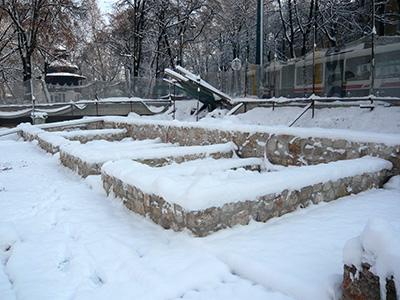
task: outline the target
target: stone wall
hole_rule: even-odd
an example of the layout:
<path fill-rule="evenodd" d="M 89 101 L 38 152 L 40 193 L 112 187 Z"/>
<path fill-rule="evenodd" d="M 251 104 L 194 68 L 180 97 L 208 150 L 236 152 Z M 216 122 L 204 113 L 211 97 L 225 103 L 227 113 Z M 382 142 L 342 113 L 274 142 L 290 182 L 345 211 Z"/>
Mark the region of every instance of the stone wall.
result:
<path fill-rule="evenodd" d="M 119 141 L 128 136 L 126 132 L 121 133 L 112 133 L 92 135 L 91 136 L 81 135 L 74 136 L 73 138 L 65 138 L 65 140 L 78 141 L 81 143 L 86 143 L 90 141 L 97 140 Z M 30 141 L 37 140 L 40 147 L 47 152 L 53 154 L 59 152 L 59 146 L 51 143 L 43 139 L 37 134 L 33 134 L 27 131 L 21 130 L 16 133 L 25 140 Z M 88 123 L 83 125 L 62 127 L 53 128 L 53 130 L 45 130 L 50 132 L 57 131 L 68 131 L 68 129 L 73 130 L 79 129 L 84 130 L 97 129 L 101 129 L 105 126 L 102 121 L 100 122 Z"/>
<path fill-rule="evenodd" d="M 100 172 L 102 164 L 98 164 L 94 163 L 94 164 L 87 163 L 87 162 L 82 160 L 78 157 L 76 157 L 63 151 L 60 151 L 60 160 L 61 162 L 64 166 L 69 168 L 83 177 L 86 177 L 90 175 L 96 175 L 100 174 Z"/>
<path fill-rule="evenodd" d="M 72 141 L 78 141 L 83 144 L 88 142 L 91 141 L 98 140 L 115 141 L 119 141 L 127 137 L 127 133 L 122 132 L 120 133 L 104 133 L 93 135 L 78 135 L 71 137 L 65 137 L 68 139 Z"/>
<path fill-rule="evenodd" d="M 163 142 L 179 143 L 181 145 L 190 145 L 223 143 L 232 141 L 240 147 L 238 153 L 242 158 L 251 157 L 263 157 L 265 150 L 270 161 L 275 164 L 286 165 L 310 165 L 329 162 L 346 159 L 352 159 L 361 157 L 366 155 L 377 156 L 392 162 L 394 167 L 391 172 L 394 174 L 400 174 L 400 140 L 398 145 L 390 146 L 382 143 L 362 142 L 354 142 L 343 139 L 312 137 L 306 138 L 293 135 L 277 134 L 271 134 L 264 132 L 248 132 L 244 130 L 233 130 L 231 131 L 207 128 L 200 125 L 193 127 L 183 126 L 172 124 L 166 125 L 138 123 L 110 122 L 106 121 L 105 128 L 126 128 L 128 131 L 128 135 L 136 139 L 156 138 L 160 137 Z"/>
<path fill-rule="evenodd" d="M 64 131 L 82 129 L 80 130 L 97 129 L 103 129 L 105 125 L 104 122 L 105 121 L 94 121 L 96 122 L 92 122 L 81 124 L 76 124 L 61 126 L 50 128 L 45 128 L 43 129 L 50 132 L 55 131 Z"/>
<path fill-rule="evenodd" d="M 54 154 L 58 152 L 59 152 L 59 146 L 57 145 L 55 145 L 43 139 L 38 136 L 36 136 L 36 140 L 38 141 L 38 145 L 44 150 L 49 153 Z"/>
<path fill-rule="evenodd" d="M 231 158 L 233 154 L 233 151 L 224 153 L 218 152 L 208 154 L 206 153 L 200 153 L 187 155 L 173 156 L 149 159 L 136 159 L 134 160 L 154 167 L 158 167 L 162 166 L 175 162 L 179 163 L 191 160 L 199 159 L 208 157 L 212 157 L 216 159 L 223 158 Z M 64 166 L 65 166 L 76 172 L 83 177 L 86 177 L 90 175 L 99 175 L 101 172 L 101 168 L 104 162 L 98 163 L 89 163 L 75 156 L 63 151 L 60 151 L 60 160 Z"/>
<path fill-rule="evenodd" d="M 35 140 L 37 136 L 36 134 L 32 134 L 28 132 L 22 130 L 17 132 L 18 136 L 22 137 L 25 141 L 31 141 Z"/>
<path fill-rule="evenodd" d="M 336 180 L 305 187 L 298 190 L 285 190 L 280 193 L 270 194 L 251 200 L 226 204 L 221 207 L 211 207 L 204 210 L 192 211 L 187 211 L 179 205 L 165 201 L 162 197 L 152 194 L 147 194 L 139 189 L 103 172 L 102 176 L 103 186 L 107 193 L 112 193 L 123 200 L 124 205 L 129 209 L 137 213 L 150 218 L 156 223 L 167 229 L 178 231 L 189 229 L 194 235 L 202 237 L 218 230 L 239 224 L 243 225 L 248 224 L 251 219 L 265 223 L 270 218 L 280 216 L 293 211 L 300 207 L 306 207 L 310 202 L 317 203 L 324 201 L 330 201 L 353 193 L 357 193 L 375 187 L 381 186 L 386 179 L 387 170 L 374 173 L 367 173 L 351 177 L 347 177 Z"/>
<path fill-rule="evenodd" d="M 342 289 L 343 293 L 342 298 L 344 300 L 381 300 L 380 280 L 386 280 L 385 286 L 386 290 L 386 297 L 383 299 L 390 300 L 397 300 L 397 296 L 395 282 L 393 279 L 393 277 L 381 279 L 370 271 L 371 266 L 367 263 L 363 263 L 361 267 L 363 270 L 359 270 L 354 266 L 344 265 L 343 281 L 342 285 Z"/>

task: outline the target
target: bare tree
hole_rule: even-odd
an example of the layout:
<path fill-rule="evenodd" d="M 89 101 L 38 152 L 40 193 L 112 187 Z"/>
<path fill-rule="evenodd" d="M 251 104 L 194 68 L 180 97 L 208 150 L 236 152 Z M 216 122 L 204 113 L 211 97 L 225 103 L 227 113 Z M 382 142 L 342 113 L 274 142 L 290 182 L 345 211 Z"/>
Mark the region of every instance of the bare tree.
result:
<path fill-rule="evenodd" d="M 34 53 L 39 49 L 41 39 L 46 40 L 54 40 L 55 27 L 60 27 L 66 31 L 67 12 L 76 8 L 71 0 L 32 0 L 28 1 L 16 0 L 2 0 L 0 3 L 0 11 L 6 14 L 11 20 L 13 29 L 16 33 L 16 44 L 22 66 L 23 74 L 23 80 L 25 83 L 25 95 L 28 99 L 32 97 L 31 84 L 29 84 L 32 77 L 33 69 L 32 65 Z"/>

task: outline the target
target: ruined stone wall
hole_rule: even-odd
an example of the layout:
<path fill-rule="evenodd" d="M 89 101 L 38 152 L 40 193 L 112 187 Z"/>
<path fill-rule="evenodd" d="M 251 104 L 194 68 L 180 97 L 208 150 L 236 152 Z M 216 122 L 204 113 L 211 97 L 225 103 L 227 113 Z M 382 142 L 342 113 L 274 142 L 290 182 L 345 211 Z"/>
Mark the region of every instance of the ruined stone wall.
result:
<path fill-rule="evenodd" d="M 79 135 L 72 137 L 68 137 L 66 138 L 72 141 L 78 141 L 83 144 L 91 141 L 98 140 L 115 141 L 119 141 L 127 137 L 127 134 L 123 132 L 119 133 L 100 134 L 87 136 L 88 135 Z"/>
<path fill-rule="evenodd" d="M 38 136 L 36 136 L 36 140 L 38 141 L 38 145 L 44 150 L 49 153 L 54 154 L 58 152 L 59 152 L 59 147 L 58 145 L 54 145 L 43 139 Z"/>
<path fill-rule="evenodd" d="M 96 122 L 92 122 L 83 124 L 76 124 L 61 126 L 50 128 L 45 128 L 43 129 L 50 132 L 55 131 L 64 131 L 82 129 L 80 130 L 97 129 L 103 129 L 104 127 L 104 121 L 94 121 Z"/>
<path fill-rule="evenodd" d="M 59 146 L 55 145 L 52 144 L 39 137 L 38 134 L 34 134 L 27 131 L 21 130 L 22 131 L 18 131 L 18 135 L 24 139 L 26 141 L 30 141 L 37 140 L 40 147 L 47 152 L 53 154 L 59 151 Z"/>
<path fill-rule="evenodd" d="M 112 193 L 123 200 L 124 205 L 129 209 L 137 213 L 150 218 L 156 223 L 167 229 L 178 231 L 189 229 L 195 236 L 205 236 L 218 230 L 239 224 L 243 225 L 248 224 L 251 219 L 261 222 L 265 222 L 271 218 L 280 216 L 293 211 L 300 207 L 306 207 L 310 202 L 317 203 L 324 201 L 331 201 L 350 194 L 381 186 L 387 175 L 387 170 L 374 173 L 367 173 L 351 177 L 347 177 L 334 181 L 316 184 L 291 191 L 285 190 L 280 193 L 270 194 L 251 200 L 226 204 L 221 207 L 211 207 L 204 210 L 192 211 L 187 211 L 179 205 L 165 201 L 162 197 L 152 194 L 145 193 L 139 189 L 103 172 L 102 176 L 103 186 L 107 193 Z"/>
<path fill-rule="evenodd" d="M 24 131 L 23 132 L 22 130 L 17 132 L 18 136 L 22 138 L 26 141 L 34 141 L 32 140 L 36 139 L 37 135 L 36 134 L 32 134 L 28 132 Z"/>
<path fill-rule="evenodd" d="M 88 163 L 82 160 L 81 159 L 63 151 L 60 151 L 60 160 L 62 164 L 78 174 L 83 177 L 86 177 L 90 175 L 99 175 L 101 169 L 102 163 L 100 164 L 93 163 L 93 164 Z"/>
<path fill-rule="evenodd" d="M 159 167 L 164 166 L 173 162 L 181 163 L 182 162 L 209 157 L 212 157 L 216 159 L 223 158 L 231 158 L 233 154 L 232 150 L 231 152 L 224 152 L 226 153 L 219 152 L 207 154 L 208 153 L 201 153 L 186 155 L 164 157 L 160 158 L 144 159 L 136 159 L 134 160 L 154 167 Z M 60 151 L 60 160 L 64 166 L 65 166 L 76 172 L 83 177 L 86 177 L 90 175 L 99 175 L 101 172 L 101 168 L 104 163 L 89 163 L 75 156 L 63 151 Z"/>
<path fill-rule="evenodd" d="M 367 263 L 362 263 L 361 270 L 357 270 L 355 266 L 344 265 L 344 269 L 342 287 L 343 294 L 342 296 L 342 300 L 357 300 L 361 299 L 376 300 L 381 300 L 380 280 L 385 280 L 386 296 L 384 299 L 389 300 L 397 300 L 396 286 L 392 276 L 388 278 L 381 278 L 370 271 L 371 266 Z"/>
<path fill-rule="evenodd" d="M 354 142 L 341 139 L 313 137 L 305 138 L 292 135 L 276 134 L 271 134 L 264 132 L 250 132 L 234 130 L 230 131 L 224 130 L 204 128 L 200 126 L 192 127 L 173 125 L 142 124 L 135 124 L 130 121 L 130 123 L 118 122 L 105 122 L 105 128 L 126 128 L 128 131 L 128 135 L 136 139 L 161 138 L 163 142 L 179 143 L 181 145 L 200 145 L 222 143 L 232 141 L 239 146 L 238 154 L 242 157 L 263 157 L 265 150 L 270 161 L 275 164 L 288 165 L 310 165 L 329 162 L 346 159 L 352 159 L 361 157 L 366 155 L 377 156 L 392 162 L 394 167 L 392 171 L 395 174 L 400 174 L 400 140 L 398 145 L 390 146 L 382 143 L 362 142 Z"/>

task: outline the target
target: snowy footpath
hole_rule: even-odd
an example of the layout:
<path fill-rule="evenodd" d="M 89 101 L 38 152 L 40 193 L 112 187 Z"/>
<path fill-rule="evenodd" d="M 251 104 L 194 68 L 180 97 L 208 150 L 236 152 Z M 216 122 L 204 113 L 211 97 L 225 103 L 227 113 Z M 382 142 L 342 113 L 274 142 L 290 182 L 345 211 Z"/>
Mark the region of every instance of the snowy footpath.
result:
<path fill-rule="evenodd" d="M 188 232 L 178 233 L 163 229 L 150 221 L 127 210 L 118 200 L 106 196 L 100 185 L 99 177 L 90 177 L 84 180 L 61 165 L 56 157 L 45 153 L 32 143 L 2 139 L 0 143 L 0 299 L 52 300 L 57 299 L 296 299 L 337 299 L 343 271 L 343 248 L 348 240 L 360 234 L 370 218 L 381 218 L 389 222 L 395 230 L 400 231 L 400 189 L 379 189 L 310 207 L 264 223 L 253 222 L 249 225 L 223 230 L 205 238 L 194 238 Z"/>

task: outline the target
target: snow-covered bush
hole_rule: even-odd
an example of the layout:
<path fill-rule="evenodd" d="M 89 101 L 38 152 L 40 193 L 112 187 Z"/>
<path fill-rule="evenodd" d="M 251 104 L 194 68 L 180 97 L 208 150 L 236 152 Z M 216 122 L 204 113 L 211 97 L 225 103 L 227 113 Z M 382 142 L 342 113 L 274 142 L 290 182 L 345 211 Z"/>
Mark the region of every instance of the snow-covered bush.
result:
<path fill-rule="evenodd" d="M 369 271 L 379 277 L 380 285 L 381 298 L 386 300 L 386 279 L 393 279 L 397 288 L 397 297 L 400 298 L 400 232 L 396 231 L 389 223 L 381 219 L 371 219 L 368 222 L 361 235 L 350 240 L 345 245 L 343 253 L 343 260 L 345 265 L 356 267 L 358 271 L 355 275 L 355 279 L 358 279 L 359 271 L 363 269 L 362 264 L 367 264 L 370 266 Z"/>

